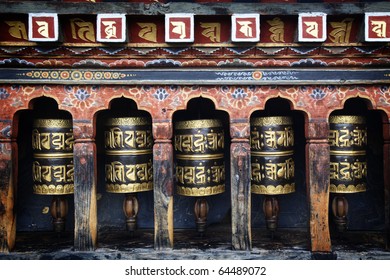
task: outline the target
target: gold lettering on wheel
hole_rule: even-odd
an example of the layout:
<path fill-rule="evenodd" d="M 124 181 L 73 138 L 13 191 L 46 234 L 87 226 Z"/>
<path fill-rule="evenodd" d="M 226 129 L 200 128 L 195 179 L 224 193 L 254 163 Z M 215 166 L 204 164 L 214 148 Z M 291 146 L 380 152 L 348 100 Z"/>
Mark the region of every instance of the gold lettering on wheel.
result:
<path fill-rule="evenodd" d="M 251 166 L 252 173 L 251 176 L 252 180 L 255 181 L 260 182 L 262 178 L 261 167 L 262 166 L 258 163 L 252 163 Z"/>
<path fill-rule="evenodd" d="M 268 28 L 271 33 L 270 38 L 272 42 L 285 42 L 284 37 L 284 22 L 278 17 L 273 18 L 275 19 L 269 20 L 266 22 L 272 27 Z"/>
<path fill-rule="evenodd" d="M 357 146 L 362 147 L 366 145 L 367 145 L 367 133 L 366 129 L 354 129 L 351 131 L 348 129 L 341 129 L 337 130 L 330 130 L 329 133 L 329 144 L 330 146 L 339 147 L 346 147 Z"/>
<path fill-rule="evenodd" d="M 54 179 L 55 183 L 69 182 L 73 182 L 74 176 L 74 169 L 73 164 L 53 166 L 49 165 L 42 165 L 37 161 L 33 161 L 33 181 L 36 182 L 52 183 Z"/>
<path fill-rule="evenodd" d="M 349 43 L 350 41 L 350 36 L 354 19 L 352 18 L 347 18 L 339 22 L 330 22 L 330 24 L 333 29 L 329 34 L 329 36 L 330 40 L 334 43 Z"/>
<path fill-rule="evenodd" d="M 145 182 L 151 181 L 153 178 L 152 162 L 143 163 L 131 165 L 125 165 L 119 161 L 115 161 L 105 165 L 106 182 L 110 182 L 113 183 L 117 182 L 126 183 L 127 181 L 134 182 L 140 181 Z"/>
<path fill-rule="evenodd" d="M 197 134 L 191 135 L 193 134 L 183 135 L 175 135 L 175 150 L 181 152 L 197 152 L 204 153 L 206 148 L 212 151 L 217 151 L 224 148 L 224 133 L 208 133 L 205 135 L 201 134 Z"/>
<path fill-rule="evenodd" d="M 53 145 L 55 150 L 64 150 L 65 148 L 65 135 L 62 133 L 52 133 L 52 145 Z"/>
<path fill-rule="evenodd" d="M 350 181 L 354 179 L 362 179 L 366 177 L 367 175 L 367 163 L 365 162 L 356 161 L 352 163 L 346 162 L 330 162 L 330 179 L 348 181 Z"/>
<path fill-rule="evenodd" d="M 266 147 L 267 146 L 271 148 L 275 148 L 277 147 L 276 132 L 271 130 L 265 132 L 264 135 Z"/>
<path fill-rule="evenodd" d="M 96 41 L 95 37 L 95 33 L 94 26 L 92 22 L 87 22 L 79 18 L 74 18 L 70 19 L 70 21 L 72 38 L 75 39 L 79 39 L 83 41 L 90 42 L 94 42 Z"/>
<path fill-rule="evenodd" d="M 202 23 L 201 21 L 200 25 L 202 29 L 203 28 L 204 29 L 201 34 L 205 37 L 210 39 L 210 41 L 215 42 L 219 42 L 221 41 L 220 36 L 221 38 L 221 24 L 219 23 Z"/>
<path fill-rule="evenodd" d="M 15 38 L 20 39 L 28 40 L 27 34 L 26 27 L 24 23 L 20 21 L 5 21 L 6 24 L 10 27 L 8 31 L 10 35 L 11 36 Z"/>
<path fill-rule="evenodd" d="M 211 169 L 211 177 L 212 177 L 211 181 L 215 183 L 219 183 L 224 181 L 225 175 L 225 170 L 223 165 L 221 166 L 212 166 Z"/>
<path fill-rule="evenodd" d="M 157 28 L 156 24 L 152 23 L 137 23 L 137 24 L 141 29 L 138 34 L 139 37 L 145 40 L 152 42 L 157 42 Z"/>
<path fill-rule="evenodd" d="M 251 131 L 251 139 L 250 137 L 251 144 L 251 148 L 256 150 L 260 150 L 261 149 L 260 140 L 260 133 L 257 131 Z"/>

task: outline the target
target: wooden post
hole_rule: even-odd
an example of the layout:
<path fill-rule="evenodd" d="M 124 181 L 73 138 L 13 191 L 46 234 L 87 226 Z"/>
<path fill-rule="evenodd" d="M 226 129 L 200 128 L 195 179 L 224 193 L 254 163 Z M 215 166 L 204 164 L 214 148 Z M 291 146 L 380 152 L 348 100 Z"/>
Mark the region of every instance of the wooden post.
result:
<path fill-rule="evenodd" d="M 251 203 L 250 180 L 250 153 L 249 134 L 250 126 L 249 121 L 243 122 L 235 122 L 232 120 L 230 129 L 232 140 L 230 151 L 231 153 L 231 190 L 232 234 L 232 248 L 235 250 L 251 250 L 252 246 L 251 233 Z"/>
<path fill-rule="evenodd" d="M 14 209 L 16 193 L 17 179 L 17 144 L 15 139 L 12 139 L 7 136 L 0 133 L 0 253 L 7 253 L 13 250 L 15 245 L 16 231 L 16 210 Z"/>
<path fill-rule="evenodd" d="M 173 248 L 173 168 L 173 149 L 171 140 L 172 134 L 172 125 L 170 121 L 164 122 L 153 122 L 153 133 L 155 141 L 153 149 L 154 195 L 155 230 L 154 241 L 154 246 L 156 250 L 168 249 Z"/>
<path fill-rule="evenodd" d="M 74 244 L 75 250 L 84 251 L 91 251 L 95 249 L 97 244 L 97 207 L 96 190 L 97 186 L 96 173 L 96 147 L 94 139 L 92 139 L 92 123 L 87 124 L 81 123 L 79 127 L 76 119 L 73 125 L 75 129 L 74 160 L 74 181 L 75 187 L 74 196 L 75 218 Z M 86 133 L 80 133 L 80 131 L 84 132 Z"/>
<path fill-rule="evenodd" d="M 385 206 L 385 246 L 386 250 L 390 250 L 390 124 L 388 119 L 383 124 L 383 134 L 384 144 L 383 149 L 384 157 L 384 194 L 385 202 L 384 200 Z"/>
<path fill-rule="evenodd" d="M 328 140 L 329 127 L 327 121 L 322 119 L 316 120 L 313 119 L 306 122 L 306 137 L 307 141 L 306 148 L 306 170 L 310 218 L 310 229 L 311 251 L 315 254 L 323 255 L 322 257 L 327 258 L 326 255 L 331 253 L 331 244 L 328 218 L 329 196 L 330 150 Z"/>

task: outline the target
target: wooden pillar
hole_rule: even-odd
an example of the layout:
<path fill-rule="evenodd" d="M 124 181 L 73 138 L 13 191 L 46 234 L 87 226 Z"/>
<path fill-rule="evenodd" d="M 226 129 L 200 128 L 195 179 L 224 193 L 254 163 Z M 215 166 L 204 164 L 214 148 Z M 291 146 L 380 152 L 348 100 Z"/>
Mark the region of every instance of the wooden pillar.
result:
<path fill-rule="evenodd" d="M 5 135 L 0 132 L 0 253 L 6 253 L 13 250 L 15 245 L 16 231 L 16 209 L 14 209 L 16 193 L 17 179 L 17 146 L 16 139 L 11 139 L 9 135 Z M 12 123 L 11 122 L 7 123 L 0 121 L 0 128 L 4 128 Z M 0 131 L 6 131 L 5 129 Z"/>
<path fill-rule="evenodd" d="M 153 129 L 154 143 L 153 152 L 154 192 L 155 233 L 154 238 L 154 246 L 156 250 L 168 249 L 173 248 L 173 177 L 173 148 L 171 139 L 172 137 L 172 124 L 170 120 L 162 121 L 153 122 Z"/>
<path fill-rule="evenodd" d="M 232 248 L 235 250 L 251 250 L 252 246 L 251 233 L 251 203 L 250 180 L 251 176 L 250 171 L 250 148 L 249 137 L 250 125 L 248 120 L 244 121 L 239 120 L 239 121 L 232 120 L 230 127 L 230 131 L 232 139 L 230 148 L 231 156 L 231 201 L 232 223 Z"/>
<path fill-rule="evenodd" d="M 384 200 L 385 206 L 385 246 L 386 250 L 390 250 L 390 124 L 388 119 L 383 124 L 383 134 L 384 144 L 383 149 L 384 157 L 384 194 L 385 202 Z"/>
<path fill-rule="evenodd" d="M 313 119 L 306 122 L 306 138 L 307 142 L 306 147 L 306 170 L 310 218 L 310 233 L 311 249 L 312 253 L 324 254 L 329 254 L 331 251 L 331 245 L 328 214 L 329 202 L 329 198 L 330 150 L 328 142 L 329 125 L 327 121 L 323 119 Z"/>
<path fill-rule="evenodd" d="M 91 251 L 95 249 L 97 244 L 97 202 L 96 195 L 97 181 L 96 176 L 97 172 L 96 163 L 96 147 L 92 132 L 93 128 L 92 123 L 78 122 L 76 119 L 73 124 L 75 136 L 74 153 L 74 182 L 75 186 L 74 197 L 75 217 L 74 244 L 75 250 L 84 251 Z"/>

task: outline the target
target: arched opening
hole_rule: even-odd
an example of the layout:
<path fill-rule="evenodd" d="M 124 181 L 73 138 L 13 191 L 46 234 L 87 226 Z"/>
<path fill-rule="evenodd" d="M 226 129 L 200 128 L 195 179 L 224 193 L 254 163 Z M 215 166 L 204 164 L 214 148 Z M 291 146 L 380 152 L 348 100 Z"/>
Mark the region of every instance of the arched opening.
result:
<path fill-rule="evenodd" d="M 222 241 L 230 243 L 231 239 L 230 194 L 230 172 L 229 168 L 230 150 L 229 118 L 227 113 L 216 109 L 212 101 L 202 97 L 190 100 L 187 105 L 187 109 L 175 112 L 173 116 L 174 133 L 173 138 L 175 169 L 174 219 L 175 233 L 175 247 L 180 248 L 210 246 L 214 246 Z"/>
<path fill-rule="evenodd" d="M 149 247 L 153 246 L 154 207 L 153 202 L 153 150 L 152 119 L 149 113 L 138 109 L 135 101 L 125 98 L 118 98 L 111 101 L 109 109 L 98 112 L 96 119 L 97 172 L 98 176 L 97 195 L 99 244 L 111 246 L 123 246 L 125 242 L 127 247 Z"/>
<path fill-rule="evenodd" d="M 307 250 L 308 226 L 309 212 L 307 204 L 306 184 L 305 147 L 306 142 L 304 130 L 305 126 L 305 117 L 303 113 L 292 109 L 289 101 L 282 98 L 273 98 L 268 100 L 264 109 L 256 111 L 251 115 L 251 177 L 252 207 L 251 211 L 253 246 L 273 249 L 277 246 L 286 247 L 299 246 Z"/>
<path fill-rule="evenodd" d="M 29 110 L 20 111 L 15 116 L 18 131 L 17 135 L 18 155 L 17 211 L 17 223 L 16 228 L 17 232 L 16 249 L 24 250 L 36 246 L 60 249 L 73 245 L 74 214 L 73 185 L 73 132 L 72 117 L 70 113 L 59 109 L 57 103 L 53 98 L 41 97 L 31 101 Z M 53 239 L 57 241 L 53 245 Z"/>
<path fill-rule="evenodd" d="M 361 245 L 368 243 L 372 246 L 385 247 L 382 233 L 385 227 L 384 169 L 383 146 L 384 142 L 382 122 L 384 115 L 380 110 L 371 110 L 371 105 L 368 100 L 361 98 L 353 98 L 346 101 L 343 109 L 333 111 L 329 117 L 330 129 L 330 163 L 330 207 L 329 212 L 332 243 L 335 247 L 341 244 Z"/>

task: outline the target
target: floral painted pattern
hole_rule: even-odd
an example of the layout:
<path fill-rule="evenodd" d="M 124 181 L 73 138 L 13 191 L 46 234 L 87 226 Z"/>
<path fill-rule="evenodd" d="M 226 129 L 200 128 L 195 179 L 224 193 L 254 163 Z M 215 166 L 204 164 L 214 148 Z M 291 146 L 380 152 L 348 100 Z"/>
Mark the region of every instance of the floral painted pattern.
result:
<path fill-rule="evenodd" d="M 78 86 L 65 86 L 64 89 L 67 96 L 63 99 L 62 105 L 68 107 L 75 107 L 79 109 L 83 110 L 94 107 L 100 107 L 103 103 L 99 94 L 98 95 L 99 90 L 99 86 L 90 86 L 86 87 Z"/>
<path fill-rule="evenodd" d="M 359 97 L 370 100 L 374 109 L 382 109 L 390 114 L 390 87 L 385 85 L 377 86 L 360 86 L 356 85 L 338 86 L 279 86 L 275 85 L 267 86 L 182 86 L 175 85 L 159 86 L 148 85 L 142 86 L 119 85 L 115 86 L 105 85 L 81 85 L 77 86 L 69 85 L 0 85 L 0 109 L 4 119 L 12 118 L 15 111 L 22 109 L 27 109 L 31 100 L 43 96 L 55 99 L 59 105 L 59 108 L 70 111 L 75 118 L 86 119 L 92 119 L 97 111 L 107 109 L 111 100 L 121 97 L 132 99 L 137 103 L 138 109 L 149 111 L 154 118 L 169 119 L 175 111 L 185 109 L 190 99 L 198 97 L 208 98 L 214 102 L 216 109 L 227 111 L 232 119 L 237 118 L 248 118 L 252 112 L 264 109 L 268 100 L 272 98 L 284 98 L 290 101 L 295 110 L 301 110 L 307 113 L 309 118 L 327 118 L 332 111 L 343 108 L 346 99 Z"/>

